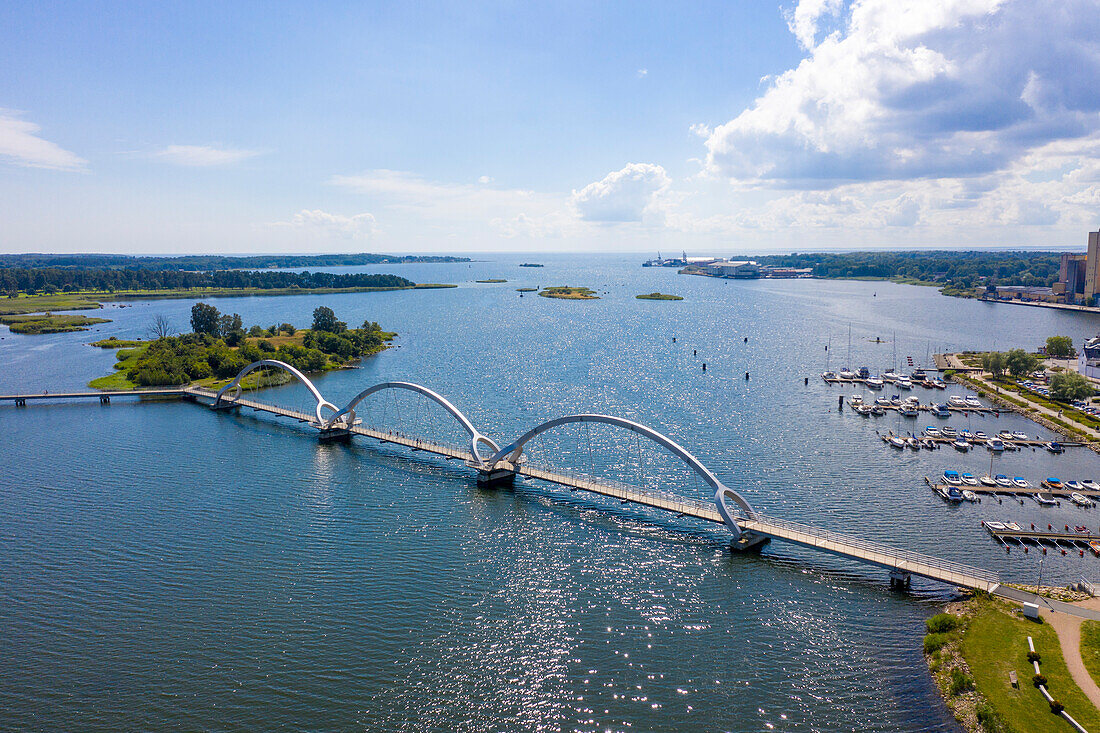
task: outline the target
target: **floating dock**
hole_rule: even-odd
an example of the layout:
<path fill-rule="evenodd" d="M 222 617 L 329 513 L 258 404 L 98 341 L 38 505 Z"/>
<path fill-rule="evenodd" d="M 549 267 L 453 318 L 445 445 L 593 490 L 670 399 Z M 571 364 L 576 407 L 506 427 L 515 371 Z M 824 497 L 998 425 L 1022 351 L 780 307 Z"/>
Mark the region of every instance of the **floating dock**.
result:
<path fill-rule="evenodd" d="M 1084 447 L 1086 443 L 1076 442 L 1050 441 L 1039 438 L 1025 440 L 1013 439 L 1009 440 L 993 436 L 988 436 L 984 438 L 973 437 L 965 438 L 961 435 L 953 437 L 920 435 L 895 434 L 892 430 L 878 436 L 887 443 L 891 437 L 898 437 L 904 439 L 914 436 L 918 441 L 929 440 L 939 446 L 952 445 L 956 440 L 965 439 L 971 448 L 982 447 L 988 447 L 985 442 L 991 439 L 999 440 L 1006 446 L 1006 450 L 1017 450 L 1024 447 L 1045 448 L 1048 443 L 1054 442 L 1064 447 Z"/>
<path fill-rule="evenodd" d="M 1008 487 L 1000 486 L 993 487 L 984 484 L 972 485 L 957 485 L 953 487 L 962 490 L 968 490 L 979 495 L 993 495 L 1019 497 L 1032 497 L 1039 493 L 1049 494 L 1054 497 L 1068 499 L 1073 492 L 1094 500 L 1100 500 L 1100 491 L 1084 489 L 1049 488 L 1044 481 L 1040 487 L 1030 486 L 1026 488 L 1015 486 Z M 948 489 L 949 485 L 932 481 L 929 477 L 924 477 L 926 484 L 935 491 L 939 493 Z"/>

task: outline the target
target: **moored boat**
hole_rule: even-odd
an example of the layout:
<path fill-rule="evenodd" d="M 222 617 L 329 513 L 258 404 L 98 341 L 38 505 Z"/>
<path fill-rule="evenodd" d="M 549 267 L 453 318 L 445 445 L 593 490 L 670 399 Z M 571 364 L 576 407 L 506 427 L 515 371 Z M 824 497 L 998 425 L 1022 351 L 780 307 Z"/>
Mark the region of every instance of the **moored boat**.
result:
<path fill-rule="evenodd" d="M 973 486 L 977 486 L 979 482 L 972 474 L 968 473 L 962 473 L 961 478 L 964 485 Z"/>
<path fill-rule="evenodd" d="M 1013 477 L 1012 482 L 1013 486 L 1021 488 L 1030 488 L 1030 485 L 1028 481 L 1022 477 Z"/>
<path fill-rule="evenodd" d="M 952 446 L 957 450 L 961 452 L 966 452 L 970 449 L 970 445 L 966 440 L 958 439 L 952 442 Z"/>
<path fill-rule="evenodd" d="M 1005 445 L 1002 440 L 997 438 L 993 438 L 986 441 L 986 445 L 989 450 L 996 452 L 1003 452 L 1005 449 Z"/>
<path fill-rule="evenodd" d="M 1044 492 L 1037 492 L 1033 497 L 1037 503 L 1044 506 L 1055 505 L 1058 503 L 1051 494 Z"/>
<path fill-rule="evenodd" d="M 958 471 L 952 470 L 944 470 L 942 477 L 947 484 L 957 486 L 962 485 L 961 477 Z"/>
<path fill-rule="evenodd" d="M 1006 475 L 1002 474 L 998 474 L 993 477 L 997 485 L 1003 487 L 1012 487 L 1012 482 Z"/>
<path fill-rule="evenodd" d="M 1093 501 L 1078 492 L 1073 492 L 1070 496 L 1071 501 L 1078 506 L 1089 507 L 1093 506 Z"/>
<path fill-rule="evenodd" d="M 987 474 L 980 477 L 979 482 L 983 485 L 991 487 L 997 487 L 997 482 L 992 477 Z"/>
<path fill-rule="evenodd" d="M 969 490 L 963 490 L 962 493 L 963 498 L 967 501 L 974 502 L 978 502 L 978 496 L 973 491 Z"/>

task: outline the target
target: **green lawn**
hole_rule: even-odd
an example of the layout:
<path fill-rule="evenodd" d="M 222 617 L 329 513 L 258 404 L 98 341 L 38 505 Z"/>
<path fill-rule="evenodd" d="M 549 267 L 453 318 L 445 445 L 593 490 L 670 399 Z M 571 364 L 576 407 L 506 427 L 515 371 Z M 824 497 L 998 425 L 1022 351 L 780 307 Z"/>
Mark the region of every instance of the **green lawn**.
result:
<path fill-rule="evenodd" d="M 1081 632 L 1080 650 L 1084 664 L 1092 678 L 1100 685 L 1100 621 L 1086 620 L 1082 623 Z"/>
<path fill-rule="evenodd" d="M 1065 665 L 1056 633 L 1049 625 L 1031 622 L 1009 614 L 1006 605 L 995 601 L 986 601 L 970 620 L 962 639 L 962 650 L 978 688 L 1006 721 L 1019 731 L 1030 733 L 1054 732 L 1059 733 L 1072 732 L 1073 728 L 1060 717 L 1051 713 L 1047 702 L 1031 681 L 1035 671 L 1027 659 L 1027 636 L 1033 637 L 1036 650 L 1042 655 L 1041 670 L 1048 680 L 1048 692 L 1065 706 L 1066 711 L 1088 730 L 1100 730 L 1100 714 L 1073 681 Z M 1012 688 L 1008 675 L 1011 670 L 1015 671 L 1020 682 L 1019 689 Z"/>
<path fill-rule="evenodd" d="M 128 370 L 136 365 L 137 360 L 144 352 L 148 344 L 136 347 L 120 349 L 117 354 L 118 361 L 115 365 L 116 371 L 112 374 L 97 378 L 89 382 L 88 386 L 94 389 L 109 391 L 138 389 L 139 385 L 132 383 L 127 377 Z M 97 342 L 97 346 L 104 342 Z"/>

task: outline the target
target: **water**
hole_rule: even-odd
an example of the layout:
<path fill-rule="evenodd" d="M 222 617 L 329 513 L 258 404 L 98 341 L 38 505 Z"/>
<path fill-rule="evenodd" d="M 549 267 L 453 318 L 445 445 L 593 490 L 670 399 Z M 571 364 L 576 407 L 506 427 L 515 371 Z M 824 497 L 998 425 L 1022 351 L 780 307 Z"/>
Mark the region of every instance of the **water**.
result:
<path fill-rule="evenodd" d="M 508 490 L 480 491 L 466 467 L 371 444 L 318 445 L 306 427 L 250 413 L 214 414 L 185 403 L 85 404 L 1 407 L 0 576 L 0 726 L 15 730 L 189 729 L 910 731 L 956 729 L 927 677 L 919 651 L 924 621 L 951 590 L 918 580 L 911 594 L 890 593 L 885 572 L 774 542 L 758 557 L 731 556 L 723 529 L 619 505 L 532 481 Z M 338 405 L 379 380 L 409 380 L 440 391 L 501 444 L 541 421 L 572 412 L 603 412 L 638 420 L 672 436 L 763 511 L 994 569 L 1012 579 L 1035 582 L 1037 555 L 1005 554 L 977 525 L 982 518 L 1100 526 L 1098 512 L 1015 503 L 945 506 L 922 482 L 948 468 L 986 473 L 988 453 L 896 452 L 882 445 L 874 431 L 921 429 L 932 417 L 864 419 L 835 407 L 838 389 L 820 382 L 829 340 L 833 369 L 847 364 L 847 327 L 852 324 L 852 366 L 890 367 L 895 333 L 899 359 L 946 349 L 1033 347 L 1055 332 L 1080 340 L 1100 330 L 1100 319 L 1052 310 L 947 299 L 934 290 L 876 282 L 773 281 L 727 282 L 638 267 L 638 258 L 539 256 L 545 269 L 518 268 L 525 255 L 472 264 L 362 268 L 461 285 L 459 289 L 372 294 L 221 299 L 211 302 L 252 322 L 308 324 L 313 307 L 326 303 L 353 326 L 368 318 L 400 333 L 396 349 L 316 380 L 325 397 Z M 157 312 L 184 329 L 192 300 L 108 306 L 100 332 L 28 337 L 0 333 L 0 392 L 76 388 L 109 370 L 114 354 L 82 345 L 94 336 L 139 336 Z M 572 426 L 535 439 L 530 457 L 704 498 L 705 488 L 676 461 L 610 428 Z M 993 472 L 1038 479 L 1100 477 L 1097 455 L 1073 448 L 1061 457 L 1029 450 L 996 459 Z M 383 398 L 360 409 L 365 420 L 391 420 L 458 444 L 462 436 L 440 410 L 411 395 Z M 1044 583 L 1098 577 L 1096 558 L 1046 556 Z M 517 295 L 516 286 L 586 284 L 600 291 L 599 301 L 569 302 Z M 971 418 L 972 429 L 1046 431 L 1015 416 Z M 307 407 L 305 390 L 288 384 L 264 398 Z M 686 296 L 683 302 L 638 302 L 633 295 L 658 290 Z M 498 286 L 473 283 L 487 276 L 511 280 Z"/>

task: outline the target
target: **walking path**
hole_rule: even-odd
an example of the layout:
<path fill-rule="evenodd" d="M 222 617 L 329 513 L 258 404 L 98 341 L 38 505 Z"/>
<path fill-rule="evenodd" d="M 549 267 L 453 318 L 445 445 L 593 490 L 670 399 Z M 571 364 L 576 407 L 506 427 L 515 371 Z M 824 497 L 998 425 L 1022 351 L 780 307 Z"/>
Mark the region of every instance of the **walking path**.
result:
<path fill-rule="evenodd" d="M 1026 394 L 1011 393 L 1000 389 L 998 385 L 989 381 L 984 374 L 973 373 L 966 376 L 976 381 L 995 395 L 1003 395 L 1026 402 L 1029 408 L 1039 415 L 1051 419 L 1057 419 L 1067 423 L 1093 440 L 1097 439 L 1097 433 L 1093 428 L 1077 421 L 1069 414 L 1064 414 L 1063 411 L 1053 409 L 1028 398 Z M 1023 416 L 1032 417 L 1026 411 Z"/>
<path fill-rule="evenodd" d="M 1050 624 L 1057 634 L 1066 665 L 1074 681 L 1096 707 L 1100 710 L 1100 688 L 1092 678 L 1084 664 L 1080 651 L 1081 625 L 1085 619 L 1080 616 L 1046 610 L 1040 615 Z"/>

